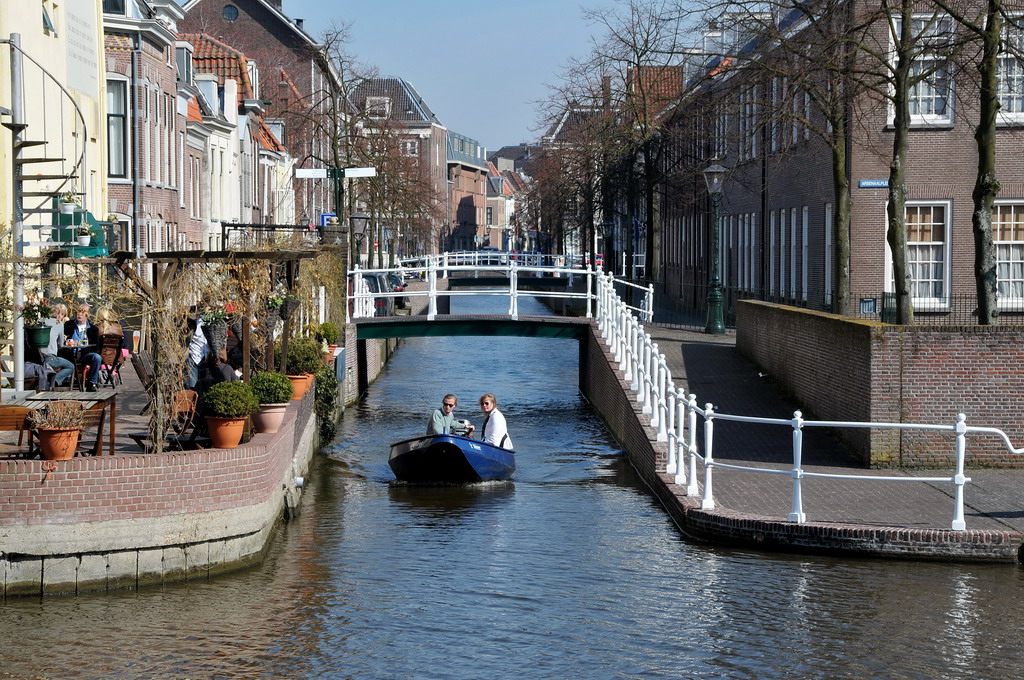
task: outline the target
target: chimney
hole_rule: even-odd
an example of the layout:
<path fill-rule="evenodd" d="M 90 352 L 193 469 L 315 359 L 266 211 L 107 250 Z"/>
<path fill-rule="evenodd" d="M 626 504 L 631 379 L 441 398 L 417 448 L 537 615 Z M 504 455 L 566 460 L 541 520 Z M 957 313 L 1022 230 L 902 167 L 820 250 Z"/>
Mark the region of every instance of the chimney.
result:
<path fill-rule="evenodd" d="M 303 30 L 304 20 L 305 19 L 297 18 L 295 20 L 295 25 L 301 30 Z"/>

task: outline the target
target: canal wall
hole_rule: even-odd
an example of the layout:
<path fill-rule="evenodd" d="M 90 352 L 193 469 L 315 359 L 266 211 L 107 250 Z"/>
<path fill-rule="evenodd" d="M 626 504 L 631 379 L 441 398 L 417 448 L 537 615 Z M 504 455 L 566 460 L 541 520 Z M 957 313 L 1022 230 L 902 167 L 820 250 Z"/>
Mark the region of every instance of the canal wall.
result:
<path fill-rule="evenodd" d="M 957 413 L 966 413 L 968 425 L 1001 428 L 1018 446 L 1024 439 L 1024 421 L 1020 417 L 1020 405 L 1024 399 L 1024 326 L 898 326 L 758 301 L 740 301 L 737 305 L 736 347 L 804 406 L 804 417 L 826 420 L 955 425 Z M 834 431 L 869 467 L 952 467 L 955 463 L 955 449 L 951 438 L 941 433 L 912 430 L 847 428 Z M 966 464 L 972 467 L 1024 467 L 1024 457 L 1011 454 L 997 437 L 969 435 Z"/>
<path fill-rule="evenodd" d="M 610 349 L 600 336 L 596 324 L 590 324 L 589 332 L 580 342 L 580 388 L 583 395 L 602 418 L 640 477 L 663 506 L 683 534 L 696 539 L 754 549 L 923 560 L 996 562 L 1015 563 L 1019 561 L 1020 535 L 1013 531 L 925 529 L 830 523 L 795 523 L 776 518 L 740 513 L 725 508 L 701 509 L 701 495 L 687 496 L 685 487 L 675 484 L 673 475 L 666 474 L 667 444 L 656 440 L 657 432 L 650 424 L 650 417 L 640 411 L 638 396 L 614 361 Z M 750 493 L 759 492 L 755 485 Z"/>
<path fill-rule="evenodd" d="M 283 425 L 277 434 L 255 434 L 250 442 L 230 450 L 215 449 L 154 454 L 77 457 L 66 461 L 0 460 L 0 579 L 4 596 L 50 594 L 128 588 L 210 576 L 258 562 L 263 558 L 275 525 L 297 507 L 310 460 L 319 447 L 312 389 L 301 400 L 291 401 Z"/>

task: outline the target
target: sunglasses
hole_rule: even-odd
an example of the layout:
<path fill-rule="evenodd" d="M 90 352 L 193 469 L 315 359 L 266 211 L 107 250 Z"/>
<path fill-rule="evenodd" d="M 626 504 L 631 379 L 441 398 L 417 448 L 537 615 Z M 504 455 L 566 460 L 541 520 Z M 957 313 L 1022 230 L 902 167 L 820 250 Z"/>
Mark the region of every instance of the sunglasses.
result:
<path fill-rule="evenodd" d="M 443 402 L 443 406 L 453 408 L 457 405 L 453 403 Z"/>

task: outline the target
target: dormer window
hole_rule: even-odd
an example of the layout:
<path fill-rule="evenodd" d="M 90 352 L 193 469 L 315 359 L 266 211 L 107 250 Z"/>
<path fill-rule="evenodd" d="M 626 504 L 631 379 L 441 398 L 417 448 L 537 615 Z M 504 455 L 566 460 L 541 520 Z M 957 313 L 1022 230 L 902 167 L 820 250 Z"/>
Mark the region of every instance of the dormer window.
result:
<path fill-rule="evenodd" d="M 228 4 L 223 7 L 222 14 L 223 18 L 228 21 L 233 21 L 237 20 L 238 16 L 238 9 L 235 5 Z"/>
<path fill-rule="evenodd" d="M 176 63 L 179 81 L 188 84 L 193 84 L 193 50 L 192 45 L 186 42 L 177 42 L 175 50 Z"/>
<path fill-rule="evenodd" d="M 367 118 L 376 119 L 385 119 L 389 118 L 391 109 L 391 99 L 387 97 L 367 97 L 365 106 Z"/>

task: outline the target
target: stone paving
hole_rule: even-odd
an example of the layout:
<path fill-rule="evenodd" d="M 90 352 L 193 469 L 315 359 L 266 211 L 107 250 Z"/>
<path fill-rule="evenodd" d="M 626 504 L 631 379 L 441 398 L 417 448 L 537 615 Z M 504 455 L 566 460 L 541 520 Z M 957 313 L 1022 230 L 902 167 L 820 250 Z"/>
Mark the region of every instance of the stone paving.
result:
<path fill-rule="evenodd" d="M 736 351 L 734 331 L 715 337 L 696 330 L 650 325 L 646 329 L 665 357 L 676 385 L 697 397 L 698 404 L 712 403 L 721 413 L 789 419 L 801 407 Z M 808 522 L 834 522 L 879 526 L 948 529 L 953 518 L 953 483 L 803 479 L 803 509 Z M 1024 470 L 970 469 L 965 472 L 971 480 L 965 487 L 965 520 L 968 529 L 1024 531 Z M 714 490 L 716 506 L 742 513 L 785 520 L 791 509 L 792 481 L 788 476 L 719 469 L 715 469 Z M 718 420 L 715 424 L 714 458 L 722 462 L 786 469 L 792 466 L 791 427 L 734 423 Z M 910 478 L 953 476 L 953 469 L 931 470 L 867 470 L 840 443 L 821 428 L 804 428 L 804 467 L 806 471 Z"/>

